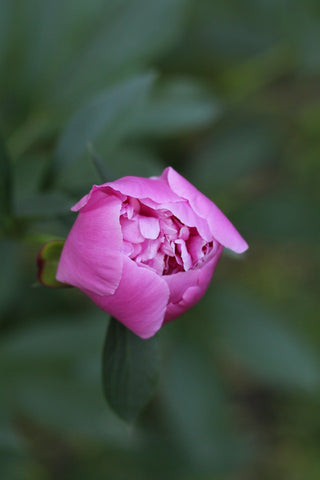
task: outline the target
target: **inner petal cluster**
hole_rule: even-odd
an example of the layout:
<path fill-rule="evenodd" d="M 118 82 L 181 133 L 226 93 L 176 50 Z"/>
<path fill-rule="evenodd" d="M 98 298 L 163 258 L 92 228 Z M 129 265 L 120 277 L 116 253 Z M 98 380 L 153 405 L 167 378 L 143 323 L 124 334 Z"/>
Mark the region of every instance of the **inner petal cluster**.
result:
<path fill-rule="evenodd" d="M 209 242 L 203 239 L 195 226 L 186 226 L 168 210 L 164 208 L 154 209 L 149 207 L 142 202 L 132 197 L 128 197 L 123 203 L 120 214 L 120 221 L 123 237 L 123 253 L 127 255 L 139 265 L 153 270 L 160 275 L 168 275 L 189 270 L 195 268 L 206 261 L 215 251 L 218 243 L 214 240 Z"/>

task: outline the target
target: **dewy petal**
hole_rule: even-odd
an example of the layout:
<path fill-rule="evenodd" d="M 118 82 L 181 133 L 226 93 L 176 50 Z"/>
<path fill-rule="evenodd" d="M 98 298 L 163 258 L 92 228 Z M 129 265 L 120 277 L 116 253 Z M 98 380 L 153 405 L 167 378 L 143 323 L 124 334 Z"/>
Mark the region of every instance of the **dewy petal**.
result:
<path fill-rule="evenodd" d="M 199 191 L 189 182 L 183 177 L 175 171 L 172 167 L 167 167 L 162 174 L 162 178 L 167 180 L 168 184 L 176 194 L 188 200 L 191 207 L 199 216 L 206 220 L 215 239 L 224 246 L 238 253 L 244 252 L 248 247 L 248 245 L 228 219 L 215 204 Z"/>
<path fill-rule="evenodd" d="M 199 301 L 204 294 L 209 284 L 217 264 L 222 253 L 223 248 L 220 244 L 215 254 L 205 263 L 201 267 L 190 270 L 186 272 L 180 272 L 170 275 L 164 276 L 163 278 L 166 282 L 170 291 L 170 296 L 167 310 L 165 318 L 165 322 L 175 319 Z"/>
<path fill-rule="evenodd" d="M 122 269 L 122 235 L 119 220 L 121 201 L 117 196 L 105 194 L 101 191 L 95 191 L 82 207 L 65 243 L 59 262 L 56 278 L 61 282 L 72 285 L 82 290 L 86 289 L 99 295 L 112 295 L 119 285 Z"/>
<path fill-rule="evenodd" d="M 162 325 L 169 297 L 169 290 L 165 281 L 153 271 L 144 267 L 140 267 L 130 259 L 124 256 L 123 261 L 123 270 L 121 280 L 117 290 L 112 296 L 100 296 L 89 292 L 85 292 L 100 308 L 113 316 L 122 323 L 129 329 L 142 338 L 148 338 L 152 336 L 159 330 Z"/>
<path fill-rule="evenodd" d="M 158 237 L 160 232 L 160 228 L 159 219 L 155 217 L 148 217 L 141 215 L 139 217 L 139 226 L 141 234 L 144 238 L 153 240 L 157 238 Z"/>

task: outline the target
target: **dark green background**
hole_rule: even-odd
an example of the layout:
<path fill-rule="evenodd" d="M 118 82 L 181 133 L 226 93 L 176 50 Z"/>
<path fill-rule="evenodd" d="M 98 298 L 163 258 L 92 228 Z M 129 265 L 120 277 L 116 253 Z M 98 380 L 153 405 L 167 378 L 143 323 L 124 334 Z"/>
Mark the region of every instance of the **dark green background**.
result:
<path fill-rule="evenodd" d="M 320 476 L 320 332 L 319 278 L 320 190 L 320 2 L 316 0 L 0 0 L 0 204 L 1 223 L 0 258 L 0 475 L 3 480 L 101 479 L 248 480 L 318 480 Z M 146 176 L 159 174 L 165 166 L 172 165 L 219 205 L 249 242 L 250 250 L 240 257 L 225 251 L 206 296 L 196 307 L 161 331 L 162 369 L 161 380 L 155 397 L 133 428 L 128 428 L 106 407 L 101 390 L 101 354 L 108 318 L 75 289 L 51 290 L 36 286 L 36 252 L 48 238 L 65 237 L 75 217 L 68 208 L 100 180 L 90 160 L 89 150 L 102 158 L 110 178 L 129 174 Z"/>

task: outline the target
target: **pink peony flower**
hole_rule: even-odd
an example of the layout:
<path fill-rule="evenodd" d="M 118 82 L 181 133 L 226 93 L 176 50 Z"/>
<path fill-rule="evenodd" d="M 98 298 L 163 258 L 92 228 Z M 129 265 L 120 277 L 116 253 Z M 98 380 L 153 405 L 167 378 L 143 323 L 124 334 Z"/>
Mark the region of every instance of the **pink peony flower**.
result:
<path fill-rule="evenodd" d="M 207 198 L 172 168 L 168 166 L 160 177 L 145 178 L 137 177 L 125 177 L 112 182 L 93 186 L 90 192 L 71 209 L 80 212 L 66 240 L 59 263 L 56 277 L 58 281 L 77 287 L 95 302 L 100 308 L 116 318 L 141 338 L 148 338 L 155 334 L 165 322 L 175 319 L 201 299 L 207 288 L 224 247 L 241 254 L 249 247 L 223 213 Z"/>

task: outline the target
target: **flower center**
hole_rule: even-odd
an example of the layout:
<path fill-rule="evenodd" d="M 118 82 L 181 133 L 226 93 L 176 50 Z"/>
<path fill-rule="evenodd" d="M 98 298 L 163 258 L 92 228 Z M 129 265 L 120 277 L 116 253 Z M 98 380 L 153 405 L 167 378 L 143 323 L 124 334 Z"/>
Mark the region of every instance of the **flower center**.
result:
<path fill-rule="evenodd" d="M 200 236 L 196 227 L 185 225 L 167 209 L 154 209 L 147 206 L 135 198 L 129 197 L 123 202 L 120 214 L 120 221 L 123 237 L 123 253 L 127 255 L 139 265 L 150 268 L 160 275 L 168 275 L 189 270 L 197 267 L 206 261 L 208 256 L 216 250 L 217 242 L 213 241 L 207 242 Z"/>

